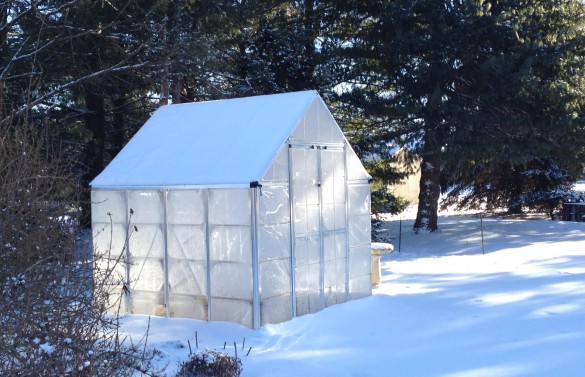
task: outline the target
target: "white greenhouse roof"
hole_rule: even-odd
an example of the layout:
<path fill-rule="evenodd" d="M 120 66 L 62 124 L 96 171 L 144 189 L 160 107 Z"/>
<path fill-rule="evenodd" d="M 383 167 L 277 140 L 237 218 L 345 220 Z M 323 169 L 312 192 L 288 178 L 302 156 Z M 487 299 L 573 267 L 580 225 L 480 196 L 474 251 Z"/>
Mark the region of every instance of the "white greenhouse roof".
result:
<path fill-rule="evenodd" d="M 320 98 L 315 90 L 290 93 L 164 106 L 158 109 L 100 175 L 91 182 L 92 188 L 107 188 L 140 186 L 153 187 L 182 186 L 220 186 L 243 185 L 260 180 L 279 150 L 294 130 L 313 101 Z"/>

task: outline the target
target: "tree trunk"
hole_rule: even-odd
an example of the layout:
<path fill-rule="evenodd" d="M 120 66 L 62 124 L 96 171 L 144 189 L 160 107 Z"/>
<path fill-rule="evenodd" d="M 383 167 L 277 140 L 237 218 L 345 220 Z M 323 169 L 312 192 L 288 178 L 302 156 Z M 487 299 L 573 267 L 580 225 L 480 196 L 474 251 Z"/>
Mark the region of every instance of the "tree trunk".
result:
<path fill-rule="evenodd" d="M 3 3 L 0 7 L 0 67 L 6 67 L 7 63 L 8 55 L 8 44 L 7 42 L 9 29 L 7 23 L 8 25 L 8 13 L 9 5 Z M 4 79 L 0 79 L 0 119 L 3 121 L 8 114 L 7 107 L 7 103 L 6 87 Z"/>
<path fill-rule="evenodd" d="M 182 77 L 177 76 L 177 78 L 173 81 L 172 86 L 172 100 L 173 104 L 177 104 L 185 102 L 182 93 L 183 86 L 183 82 Z"/>
<path fill-rule="evenodd" d="M 122 94 L 122 95 L 115 97 L 112 101 L 114 109 L 113 110 L 113 120 L 112 122 L 113 128 L 111 136 L 112 148 L 112 152 L 108 159 L 111 159 L 120 152 L 124 145 L 126 141 L 125 133 L 126 129 L 126 121 L 124 112 L 126 103 L 126 96 Z"/>
<path fill-rule="evenodd" d="M 436 143 L 432 143 L 433 145 L 427 147 L 427 153 L 423 153 L 421 164 L 420 190 L 418 207 L 416 219 L 414 225 L 414 231 L 418 233 L 421 229 L 433 232 L 438 230 L 438 206 L 440 194 L 440 180 L 441 158 L 441 149 L 440 145 Z"/>
<path fill-rule="evenodd" d="M 523 176 L 518 172 L 524 170 L 521 168 L 514 167 L 512 167 L 511 185 L 512 189 L 508 201 L 508 213 L 518 215 L 523 213 L 523 208 L 521 198 L 521 196 L 524 191 L 524 181 Z"/>
<path fill-rule="evenodd" d="M 85 157 L 85 171 L 82 182 L 82 203 L 81 226 L 85 227 L 91 224 L 89 184 L 104 168 L 105 130 L 105 101 L 103 96 L 93 93 L 87 93 L 85 97 L 86 106 L 88 111 L 85 117 L 85 121 L 86 129 L 90 131 L 93 136 L 86 146 Z"/>

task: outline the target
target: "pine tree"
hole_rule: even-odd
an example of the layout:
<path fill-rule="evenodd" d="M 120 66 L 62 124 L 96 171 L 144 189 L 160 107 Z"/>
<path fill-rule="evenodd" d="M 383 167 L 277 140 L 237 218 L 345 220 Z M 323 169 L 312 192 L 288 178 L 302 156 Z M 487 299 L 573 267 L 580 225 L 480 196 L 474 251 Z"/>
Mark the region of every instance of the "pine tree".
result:
<path fill-rule="evenodd" d="M 496 161 L 525 165 L 536 157 L 567 161 L 582 163 L 582 128 L 579 114 L 582 97 L 579 84 L 582 79 L 581 27 L 582 5 L 577 1 L 544 2 L 424 1 L 399 1 L 390 2 L 352 2 L 341 10 L 352 32 L 346 34 L 346 43 L 341 50 L 354 74 L 345 98 L 374 121 L 368 131 L 383 136 L 377 141 L 385 148 L 393 143 L 407 146 L 421 156 L 421 175 L 419 205 L 414 229 L 434 231 L 438 229 L 437 214 L 441 179 L 446 187 L 457 182 L 464 186 L 474 184 L 463 180 L 470 168 L 491 165 Z M 498 168 L 493 167 L 488 176 L 498 175 Z M 571 174 L 578 168 L 561 166 Z M 568 137 L 578 137 L 572 145 Z"/>
<path fill-rule="evenodd" d="M 520 5 L 508 4 L 507 8 L 493 10 L 498 17 L 492 16 L 498 23 L 513 31 L 514 38 L 504 45 L 499 55 L 478 65 L 480 74 L 477 81 L 479 102 L 484 104 L 476 116 L 484 121 L 474 120 L 474 124 L 457 143 L 460 147 L 447 149 L 443 186 L 452 188 L 450 202 L 465 193 L 461 204 L 472 206 L 484 205 L 490 209 L 506 207 L 510 212 L 520 213 L 524 208 L 544 208 L 553 217 L 553 208 L 563 200 L 561 193 L 582 174 L 584 160 L 585 120 L 582 115 L 584 95 L 582 88 L 584 56 L 583 21 L 584 7 L 579 1 L 560 1 L 549 7 L 542 2 Z M 499 90 L 489 90 L 493 86 Z"/>

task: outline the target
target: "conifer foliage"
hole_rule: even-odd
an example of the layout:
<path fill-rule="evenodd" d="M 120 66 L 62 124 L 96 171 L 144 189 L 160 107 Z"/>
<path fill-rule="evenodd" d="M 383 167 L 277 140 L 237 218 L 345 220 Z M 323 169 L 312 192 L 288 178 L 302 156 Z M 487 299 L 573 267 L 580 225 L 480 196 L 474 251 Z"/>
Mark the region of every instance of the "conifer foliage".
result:
<path fill-rule="evenodd" d="M 341 28 L 340 37 L 348 40 L 339 50 L 352 70 L 353 85 L 348 86 L 344 98 L 363 111 L 364 116 L 376 120 L 366 133 L 378 132 L 383 127 L 386 142 L 407 146 L 421 157 L 420 195 L 415 230 L 437 231 L 437 210 L 441 191 L 455 187 L 454 195 L 471 187 L 477 203 L 495 205 L 494 196 L 507 198 L 511 209 L 531 204 L 518 200 L 533 190 L 534 184 L 525 184 L 533 175 L 523 173 L 542 161 L 548 161 L 564 172 L 564 185 L 582 172 L 585 118 L 583 114 L 583 68 L 585 54 L 583 35 L 584 5 L 574 0 L 521 2 L 513 1 L 398 1 L 391 2 L 371 1 L 350 2 L 343 10 L 346 25 L 352 25 L 351 29 Z M 506 185 L 498 185 L 497 180 L 515 170 L 523 180 L 507 180 Z"/>

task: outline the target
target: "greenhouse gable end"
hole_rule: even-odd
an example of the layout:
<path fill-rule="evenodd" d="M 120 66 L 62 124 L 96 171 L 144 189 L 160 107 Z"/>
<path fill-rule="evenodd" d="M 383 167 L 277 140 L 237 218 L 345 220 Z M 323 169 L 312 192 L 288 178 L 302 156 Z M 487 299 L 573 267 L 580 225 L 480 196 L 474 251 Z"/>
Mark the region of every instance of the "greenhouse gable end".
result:
<path fill-rule="evenodd" d="M 92 226 L 96 253 L 108 252 L 121 257 L 113 273 L 111 303 L 122 312 L 234 322 L 255 328 L 268 323 L 279 323 L 304 314 L 316 312 L 328 306 L 371 295 L 370 216 L 370 178 L 317 92 L 305 91 L 291 93 L 164 106 L 157 110 L 125 147 L 92 183 Z M 98 259 L 97 272 L 106 268 L 107 259 Z"/>

